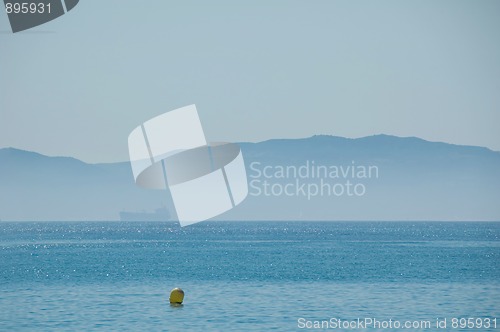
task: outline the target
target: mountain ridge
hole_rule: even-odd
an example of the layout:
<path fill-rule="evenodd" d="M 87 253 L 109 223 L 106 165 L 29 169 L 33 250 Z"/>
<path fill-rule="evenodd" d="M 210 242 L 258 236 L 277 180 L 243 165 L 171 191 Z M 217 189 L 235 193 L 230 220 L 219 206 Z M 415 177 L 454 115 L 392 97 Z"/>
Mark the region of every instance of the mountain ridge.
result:
<path fill-rule="evenodd" d="M 500 153 L 483 147 L 457 145 L 440 142 L 431 142 L 415 137 L 404 138 L 390 135 L 376 135 L 353 139 L 328 135 L 316 135 L 301 139 L 275 139 L 254 143 L 245 142 L 240 143 L 246 166 L 249 183 L 253 181 L 248 198 L 237 207 L 216 218 L 220 220 L 500 220 L 500 210 L 497 206 L 500 199 Z M 89 163 L 70 157 L 55 157 L 13 148 L 1 148 L 0 153 L 0 220 L 117 220 L 120 211 L 152 211 L 161 206 L 167 206 L 172 212 L 174 208 L 167 192 L 141 189 L 135 185 L 129 162 L 103 163 Z M 318 165 L 376 165 L 381 177 L 369 179 L 353 179 L 365 187 L 367 193 L 360 197 L 325 195 L 315 197 L 254 195 L 266 179 L 256 179 L 259 168 L 278 165 L 294 167 L 309 166 L 313 160 Z M 267 179 L 272 185 L 281 186 L 287 184 L 285 179 Z M 312 184 L 319 179 L 305 179 Z M 331 182 L 343 180 L 324 179 Z"/>
<path fill-rule="evenodd" d="M 356 141 L 360 142 L 374 140 L 380 141 L 381 139 L 398 140 L 402 142 L 412 141 L 425 144 L 429 143 L 438 146 L 458 147 L 476 149 L 482 149 L 500 155 L 500 151 L 493 150 L 487 147 L 472 145 L 466 145 L 436 141 L 431 141 L 415 136 L 400 136 L 385 134 L 377 134 L 355 138 L 323 134 L 318 134 L 302 138 L 274 138 L 256 142 L 237 142 L 237 144 L 250 145 L 280 142 L 286 142 L 309 141 L 317 139 L 323 139 L 340 140 L 346 142 L 352 142 Z M 128 160 L 111 162 L 87 162 L 72 156 L 50 156 L 39 152 L 21 149 L 13 147 L 0 148 L 0 155 L 5 152 L 24 153 L 30 153 L 41 157 L 56 158 L 66 158 L 78 161 L 88 165 L 104 165 L 113 164 L 128 163 Z"/>

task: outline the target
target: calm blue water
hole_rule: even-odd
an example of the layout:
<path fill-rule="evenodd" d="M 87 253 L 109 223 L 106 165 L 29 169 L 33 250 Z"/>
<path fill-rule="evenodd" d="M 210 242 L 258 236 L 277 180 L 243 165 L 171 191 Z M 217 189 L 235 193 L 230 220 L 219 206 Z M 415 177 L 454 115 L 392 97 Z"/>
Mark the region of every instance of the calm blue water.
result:
<path fill-rule="evenodd" d="M 0 330 L 73 330 L 207 331 L 287 331 L 300 330 L 299 322 L 337 319 L 348 320 L 371 318 L 381 321 L 398 320 L 402 322 L 415 320 L 432 322 L 432 327 L 419 330 L 434 331 L 436 318 L 447 319 L 447 330 L 451 330 L 451 319 L 455 317 L 498 318 L 496 331 L 500 329 L 500 223 L 436 223 L 380 222 L 339 223 L 317 222 L 265 222 L 240 223 L 207 222 L 184 228 L 172 223 L 121 223 L 115 222 L 83 223 L 0 223 Z M 175 287 L 182 287 L 186 294 L 184 306 L 179 308 L 168 305 L 169 291 Z M 383 329 L 364 326 L 356 330 L 374 331 Z"/>

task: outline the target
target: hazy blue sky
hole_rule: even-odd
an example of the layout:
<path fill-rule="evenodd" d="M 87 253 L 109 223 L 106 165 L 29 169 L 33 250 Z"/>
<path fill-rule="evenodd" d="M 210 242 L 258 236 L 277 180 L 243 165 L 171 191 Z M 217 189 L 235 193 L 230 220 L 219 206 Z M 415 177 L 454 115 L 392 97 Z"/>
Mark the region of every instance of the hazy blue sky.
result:
<path fill-rule="evenodd" d="M 127 135 L 143 121 L 161 113 L 193 103 L 197 105 L 207 138 L 211 141 L 258 141 L 274 138 L 296 138 L 319 134 L 358 137 L 382 133 L 500 149 L 500 1 L 248 1 L 82 0 L 74 10 L 54 21 L 23 33 L 11 34 L 5 12 L 0 14 L 0 147 L 12 146 L 48 154 L 73 156 L 91 162 L 127 160 Z"/>

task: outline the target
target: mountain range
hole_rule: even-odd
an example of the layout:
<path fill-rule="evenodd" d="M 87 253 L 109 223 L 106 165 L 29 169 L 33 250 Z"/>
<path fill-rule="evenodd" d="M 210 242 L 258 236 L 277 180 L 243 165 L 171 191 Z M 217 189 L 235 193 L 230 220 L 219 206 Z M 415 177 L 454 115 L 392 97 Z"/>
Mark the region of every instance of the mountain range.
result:
<path fill-rule="evenodd" d="M 250 186 L 248 198 L 234 209 L 213 219 L 219 220 L 467 220 L 500 220 L 500 153 L 486 148 L 425 141 L 419 138 L 378 135 L 355 139 L 332 136 L 319 135 L 302 139 L 275 139 L 257 143 L 239 143 L 244 157 Z M 142 189 L 135 185 L 129 163 L 89 164 L 70 157 L 52 157 L 12 148 L 0 149 L 0 221 L 57 221 L 118 220 L 120 211 L 152 211 L 160 207 L 166 207 L 175 212 L 168 192 Z M 323 192 L 315 192 L 322 188 Z"/>

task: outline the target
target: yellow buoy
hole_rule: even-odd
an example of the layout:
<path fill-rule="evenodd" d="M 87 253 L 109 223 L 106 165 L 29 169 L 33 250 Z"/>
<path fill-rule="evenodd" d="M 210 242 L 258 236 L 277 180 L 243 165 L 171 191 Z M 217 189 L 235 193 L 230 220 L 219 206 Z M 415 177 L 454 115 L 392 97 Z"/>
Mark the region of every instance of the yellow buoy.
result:
<path fill-rule="evenodd" d="M 178 288 L 174 288 L 171 292 L 170 295 L 170 299 L 169 299 L 171 304 L 182 304 L 184 297 L 184 292 L 182 289 Z"/>

